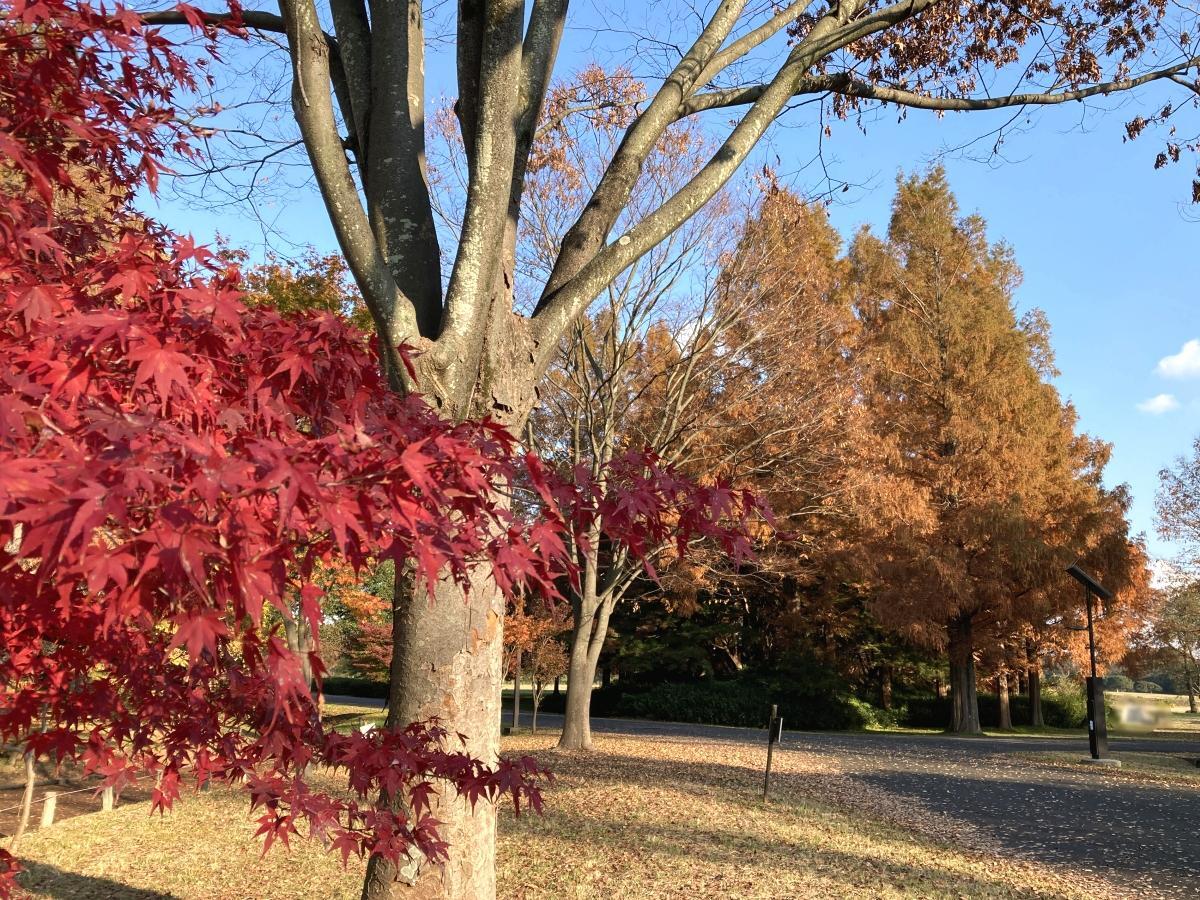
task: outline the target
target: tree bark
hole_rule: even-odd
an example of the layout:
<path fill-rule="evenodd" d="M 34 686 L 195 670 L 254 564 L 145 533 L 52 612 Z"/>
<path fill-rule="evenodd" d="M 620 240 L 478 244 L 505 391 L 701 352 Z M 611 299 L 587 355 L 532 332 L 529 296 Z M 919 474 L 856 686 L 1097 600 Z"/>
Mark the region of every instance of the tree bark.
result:
<path fill-rule="evenodd" d="M 888 712 L 892 709 L 893 699 L 893 671 L 891 665 L 886 665 L 881 669 L 880 690 L 880 707 Z"/>
<path fill-rule="evenodd" d="M 952 717 L 950 727 L 951 732 L 962 734 L 982 734 L 979 716 L 973 642 L 972 618 L 961 614 L 948 622 Z"/>
<path fill-rule="evenodd" d="M 518 648 L 515 652 L 513 683 L 513 698 L 511 716 L 511 726 L 514 732 L 519 728 L 521 689 L 521 652 Z"/>
<path fill-rule="evenodd" d="M 1035 653 L 1030 648 L 1027 659 L 1027 674 L 1030 712 L 1030 725 L 1034 728 L 1044 728 L 1039 664 Z"/>
<path fill-rule="evenodd" d="M 558 744 L 561 749 L 592 750 L 592 740 L 590 728 L 590 706 L 592 687 L 595 677 L 595 667 L 589 660 L 588 647 L 590 635 L 586 634 L 578 624 L 573 630 L 569 660 L 567 694 L 564 715 L 564 728 Z"/>
<path fill-rule="evenodd" d="M 560 696 L 560 685 L 561 677 L 556 676 L 554 680 L 554 684 L 553 691 L 554 696 Z"/>
<path fill-rule="evenodd" d="M 1007 731 L 1013 729 L 1012 724 L 1008 672 L 1002 668 L 996 675 L 999 709 L 999 729 Z"/>
<path fill-rule="evenodd" d="M 597 594 L 597 568 L 592 557 L 585 568 L 581 593 L 573 602 L 573 625 L 570 646 L 566 705 L 563 731 L 558 744 L 560 749 L 588 750 L 592 748 L 590 725 L 590 702 L 598 665 L 615 599 L 612 593 Z"/>
<path fill-rule="evenodd" d="M 1184 675 L 1187 687 L 1189 712 L 1193 714 L 1197 712 L 1197 707 L 1195 685 L 1195 680 L 1189 660 L 1190 654 L 1185 652 L 1184 655 Z"/>
<path fill-rule="evenodd" d="M 402 568 L 397 573 L 393 605 L 393 647 L 386 727 L 397 728 L 436 716 L 451 734 L 466 734 L 465 752 L 491 765 L 498 759 L 502 657 L 503 598 L 484 566 L 472 573 L 472 589 L 466 598 L 456 585 L 444 579 L 436 585 L 432 604 L 424 587 L 414 584 L 410 573 Z M 495 806 L 480 802 L 473 811 L 467 802 L 447 793 L 435 798 L 433 816 L 443 822 L 441 836 L 451 847 L 448 861 L 436 866 L 415 853 L 398 867 L 376 855 L 370 859 L 362 895 L 365 900 L 396 900 L 414 898 L 452 898 L 456 900 L 486 900 L 495 896 Z"/>

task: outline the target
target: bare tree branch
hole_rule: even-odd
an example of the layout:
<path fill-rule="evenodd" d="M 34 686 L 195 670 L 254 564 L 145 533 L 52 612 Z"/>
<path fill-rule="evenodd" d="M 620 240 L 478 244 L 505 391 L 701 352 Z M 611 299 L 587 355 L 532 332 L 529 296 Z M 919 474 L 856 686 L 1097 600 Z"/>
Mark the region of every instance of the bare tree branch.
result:
<path fill-rule="evenodd" d="M 801 79 L 795 95 L 830 93 L 890 103 L 911 108 L 940 111 L 985 111 L 1021 106 L 1055 105 L 1133 89 L 1158 80 L 1167 79 L 1193 87 L 1180 75 L 1200 64 L 1200 56 L 1171 67 L 1147 73 L 1137 77 L 1101 83 L 1085 87 L 1058 91 L 1016 93 L 1003 96 L 981 98 L 926 95 L 884 85 L 873 85 L 848 73 L 839 73 Z M 765 92 L 767 85 L 752 85 L 728 90 L 707 92 L 691 97 L 680 106 L 679 118 L 708 110 L 746 105 L 756 102 Z"/>
<path fill-rule="evenodd" d="M 415 309 L 409 299 L 400 292 L 380 252 L 358 194 L 337 128 L 331 100 L 328 46 L 324 39 L 313 0 L 281 0 L 293 65 L 293 110 L 302 133 L 335 233 L 381 335 L 388 336 L 389 352 L 385 361 L 393 380 L 402 378 L 403 369 L 393 357 L 397 344 L 416 341 L 418 333 Z"/>

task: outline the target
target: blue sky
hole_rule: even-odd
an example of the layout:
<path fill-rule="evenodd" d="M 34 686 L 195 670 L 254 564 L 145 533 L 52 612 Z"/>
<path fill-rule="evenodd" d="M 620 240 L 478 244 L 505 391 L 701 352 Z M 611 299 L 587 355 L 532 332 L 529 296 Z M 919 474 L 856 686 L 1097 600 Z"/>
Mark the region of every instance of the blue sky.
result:
<path fill-rule="evenodd" d="M 1158 470 L 1187 449 L 1200 430 L 1200 342 L 1200 315 L 1194 296 L 1199 279 L 1200 208 L 1188 206 L 1192 168 L 1189 162 L 1155 172 L 1151 163 L 1160 146 L 1151 132 L 1134 142 L 1123 142 L 1123 124 L 1135 111 L 1130 102 L 1109 100 L 1107 110 L 1076 105 L 1039 111 L 1019 120 L 1020 130 L 1008 136 L 998 157 L 988 153 L 995 138 L 986 135 L 1010 120 L 1013 112 L 936 116 L 915 111 L 899 124 L 894 111 L 876 116 L 863 134 L 853 123 L 834 123 L 833 136 L 822 144 L 828 173 L 853 185 L 830 208 L 833 223 L 847 236 L 865 222 L 881 231 L 886 227 L 896 173 L 942 161 L 964 212 L 979 212 L 988 220 L 991 238 L 1010 243 L 1026 277 L 1017 294 L 1019 308 L 1041 307 L 1052 323 L 1061 392 L 1078 406 L 1082 428 L 1115 444 L 1107 481 L 1131 485 L 1135 499 L 1132 516 L 1135 531 L 1145 532 L 1154 556 L 1169 556 L 1173 549 L 1155 536 L 1153 506 Z M 750 168 L 769 162 L 792 177 L 797 188 L 819 190 L 825 186 L 812 162 L 819 130 L 798 120 L 793 127 L 776 128 Z M 293 193 L 262 212 L 278 219 L 290 239 L 330 250 L 336 248 L 319 198 L 314 191 Z M 187 209 L 167 202 L 156 213 L 173 226 L 209 241 L 218 230 L 237 245 L 261 241 L 259 227 L 247 216 Z M 595 34 L 582 29 L 567 37 L 559 73 L 580 68 L 596 48 Z M 453 93 L 447 61 L 434 58 L 428 68 L 428 93 L 434 97 Z"/>

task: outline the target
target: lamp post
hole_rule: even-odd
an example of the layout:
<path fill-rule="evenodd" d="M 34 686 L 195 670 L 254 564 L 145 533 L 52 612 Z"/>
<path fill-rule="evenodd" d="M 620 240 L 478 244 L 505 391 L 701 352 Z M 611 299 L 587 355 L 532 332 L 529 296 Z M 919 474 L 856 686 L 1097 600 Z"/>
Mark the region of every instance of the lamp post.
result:
<path fill-rule="evenodd" d="M 1087 715 L 1091 760 L 1107 760 L 1107 741 L 1103 682 L 1097 675 L 1094 623 L 1093 597 L 1098 595 L 1104 603 L 1112 599 L 1113 594 L 1086 572 L 1077 564 L 1073 564 L 1065 571 L 1084 586 L 1090 662 L 1090 675 L 1087 679 Z"/>

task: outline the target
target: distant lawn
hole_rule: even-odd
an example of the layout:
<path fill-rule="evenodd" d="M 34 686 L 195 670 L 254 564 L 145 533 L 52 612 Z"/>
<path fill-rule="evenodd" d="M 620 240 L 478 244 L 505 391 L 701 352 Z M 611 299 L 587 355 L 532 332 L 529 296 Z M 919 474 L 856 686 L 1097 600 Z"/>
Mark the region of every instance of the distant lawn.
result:
<path fill-rule="evenodd" d="M 908 805 L 879 796 L 840 772 L 835 757 L 779 750 L 770 803 L 760 801 L 763 750 L 730 743 L 599 736 L 595 755 L 551 750 L 557 734 L 506 738 L 505 752 L 534 753 L 557 773 L 545 816 L 500 814 L 499 894 L 507 900 L 563 898 L 845 898 L 1094 898 L 1120 895 L 1106 883 L 1079 872 L 1011 860 L 966 846 L 978 843 L 974 836 Z M 299 841 L 289 851 L 278 847 L 262 860 L 244 794 L 216 790 L 185 798 L 169 817 L 151 817 L 145 804 L 127 805 L 111 813 L 76 817 L 25 837 L 20 850 L 31 871 L 23 879 L 36 898 L 192 898 L 287 900 L 294 898 L 356 898 L 364 867 L 360 861 L 346 869 L 311 842 Z"/>

